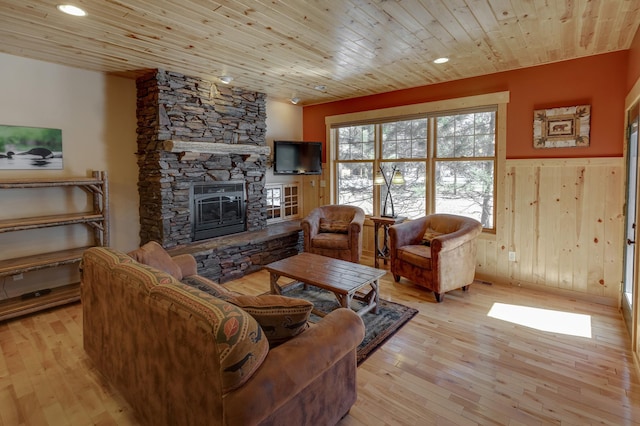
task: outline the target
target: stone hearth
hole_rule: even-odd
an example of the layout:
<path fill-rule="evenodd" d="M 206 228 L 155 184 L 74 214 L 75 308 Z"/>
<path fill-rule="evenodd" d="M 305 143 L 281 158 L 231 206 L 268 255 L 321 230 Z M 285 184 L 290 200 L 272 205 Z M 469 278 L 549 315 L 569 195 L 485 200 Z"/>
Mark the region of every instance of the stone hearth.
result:
<path fill-rule="evenodd" d="M 303 252 L 303 236 L 299 221 L 290 221 L 271 225 L 264 229 L 259 231 L 246 232 L 200 241 L 169 249 L 169 253 L 173 256 L 186 253 L 191 254 L 195 257 L 198 267 L 199 274 L 219 283 L 225 283 L 261 269 L 264 265 Z M 265 282 L 265 289 L 269 288 L 269 283 Z"/>

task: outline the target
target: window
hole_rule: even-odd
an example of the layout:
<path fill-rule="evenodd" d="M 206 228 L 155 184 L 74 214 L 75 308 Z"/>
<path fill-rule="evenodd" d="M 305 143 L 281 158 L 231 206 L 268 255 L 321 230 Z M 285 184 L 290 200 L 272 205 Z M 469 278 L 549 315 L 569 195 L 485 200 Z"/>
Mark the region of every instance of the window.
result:
<path fill-rule="evenodd" d="M 494 201 L 495 171 L 496 111 L 492 110 L 443 116 L 435 118 L 435 144 L 436 152 L 434 177 L 435 189 L 434 200 L 436 213 L 451 213 L 474 218 L 480 221 L 485 228 L 494 228 Z"/>
<path fill-rule="evenodd" d="M 495 229 L 495 211 L 497 144 L 497 122 L 498 106 L 480 106 L 464 109 L 447 108 L 446 112 L 427 112 L 406 114 L 395 117 L 378 115 L 368 121 L 357 119 L 354 125 L 347 121 L 358 114 L 349 115 L 343 123 L 333 124 L 331 130 L 332 162 L 335 179 L 335 198 L 337 203 L 360 206 L 368 215 L 379 215 L 383 213 L 384 205 L 392 200 L 395 215 L 417 218 L 430 213 L 449 213 L 472 217 L 480 221 L 486 229 Z M 374 178 L 377 170 L 381 170 L 389 181 L 393 170 L 398 170 L 404 178 L 404 183 L 391 183 L 389 200 L 386 185 L 374 185 Z"/>
<path fill-rule="evenodd" d="M 370 215 L 373 211 L 373 168 L 375 157 L 375 142 L 374 125 L 365 125 L 363 126 L 351 126 L 338 129 L 338 141 L 337 146 L 338 154 L 337 171 L 336 176 L 338 191 L 338 204 L 348 204 L 360 207 Z"/>
<path fill-rule="evenodd" d="M 393 201 L 395 215 L 416 218 L 424 215 L 426 210 L 427 160 L 427 138 L 428 122 L 427 118 L 417 118 L 381 124 L 381 152 L 382 156 L 375 170 L 381 169 L 387 179 L 391 180 L 394 169 L 400 172 L 404 179 L 404 183 L 398 184 L 391 182 L 390 190 L 391 194 L 389 201 Z M 385 184 L 380 187 L 382 206 L 380 210 L 381 214 L 385 211 L 384 206 L 387 199 L 387 188 Z"/>
<path fill-rule="evenodd" d="M 266 190 L 267 210 L 267 222 L 272 223 L 287 220 L 295 219 L 300 217 L 299 194 L 299 187 L 297 182 L 289 184 L 267 184 L 265 188 Z"/>

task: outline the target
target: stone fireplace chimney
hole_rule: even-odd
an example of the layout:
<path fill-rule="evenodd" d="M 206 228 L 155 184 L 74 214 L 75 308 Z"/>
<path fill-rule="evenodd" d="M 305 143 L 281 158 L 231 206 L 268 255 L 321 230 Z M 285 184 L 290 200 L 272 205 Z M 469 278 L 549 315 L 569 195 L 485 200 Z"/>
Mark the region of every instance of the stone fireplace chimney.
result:
<path fill-rule="evenodd" d="M 265 180 L 266 164 L 269 149 L 266 145 L 266 95 L 225 86 L 219 87 L 208 81 L 161 70 L 157 70 L 137 79 L 137 151 L 139 171 L 140 219 L 140 233 L 141 245 L 154 239 L 167 248 L 192 242 L 192 231 L 189 190 L 194 182 L 224 181 L 244 181 L 246 193 L 246 231 L 263 230 L 266 226 L 266 205 Z"/>

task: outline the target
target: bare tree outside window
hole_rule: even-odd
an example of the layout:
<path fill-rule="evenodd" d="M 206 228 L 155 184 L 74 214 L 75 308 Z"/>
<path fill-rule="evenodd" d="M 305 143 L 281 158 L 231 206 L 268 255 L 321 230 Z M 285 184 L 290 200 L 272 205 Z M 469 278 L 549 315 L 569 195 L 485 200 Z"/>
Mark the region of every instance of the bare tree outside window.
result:
<path fill-rule="evenodd" d="M 436 136 L 435 197 L 435 212 L 458 214 L 474 218 L 480 221 L 485 228 L 494 228 L 493 205 L 495 174 L 495 111 L 490 111 L 446 116 L 436 118 Z"/>
<path fill-rule="evenodd" d="M 360 207 L 369 215 L 373 214 L 373 170 L 375 154 L 375 130 L 374 125 L 366 125 L 362 126 L 351 126 L 338 129 L 338 158 L 339 162 L 336 169 L 337 183 L 338 204 L 346 204 Z"/>
<path fill-rule="evenodd" d="M 394 167 L 401 172 L 404 178 L 404 184 L 390 184 L 395 214 L 414 219 L 433 212 L 457 214 L 474 218 L 480 221 L 486 230 L 495 228 L 494 206 L 496 149 L 496 107 L 488 107 L 481 110 L 456 112 L 449 114 L 426 114 L 421 117 L 369 124 L 340 127 L 334 130 L 337 183 L 337 203 L 360 206 L 370 215 L 382 213 L 387 189 L 386 185 L 373 186 L 375 172 L 381 169 L 389 181 Z M 431 151 L 436 157 L 429 157 Z"/>
<path fill-rule="evenodd" d="M 373 214 L 373 168 L 372 163 L 339 163 L 337 169 L 338 191 L 338 204 L 346 204 L 360 207 L 369 215 Z"/>
<path fill-rule="evenodd" d="M 382 124 L 382 159 L 380 163 L 383 170 L 391 179 L 390 173 L 395 165 L 404 177 L 405 183 L 401 185 L 392 184 L 390 190 L 393 196 L 395 211 L 397 215 L 414 219 L 425 215 L 426 209 L 426 165 L 427 131 L 428 123 L 426 117 L 417 119 L 399 121 Z M 381 203 L 386 199 L 386 187 L 382 186 Z M 398 160 L 393 162 L 385 161 L 390 159 Z"/>

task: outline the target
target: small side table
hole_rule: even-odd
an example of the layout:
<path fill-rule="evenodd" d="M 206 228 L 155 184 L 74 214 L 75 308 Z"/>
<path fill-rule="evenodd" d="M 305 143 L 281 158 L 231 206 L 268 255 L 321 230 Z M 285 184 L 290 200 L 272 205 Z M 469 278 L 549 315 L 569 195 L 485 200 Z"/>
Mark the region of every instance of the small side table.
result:
<path fill-rule="evenodd" d="M 374 264 L 375 268 L 378 268 L 378 259 L 384 259 L 384 265 L 386 265 L 390 257 L 390 250 L 388 246 L 388 228 L 393 225 L 404 222 L 407 218 L 405 217 L 391 217 L 373 216 L 369 218 L 374 222 L 374 242 L 375 246 L 374 251 L 375 252 L 374 259 Z M 379 244 L 379 231 L 382 226 L 384 234 L 383 237 L 383 243 L 381 247 Z"/>

